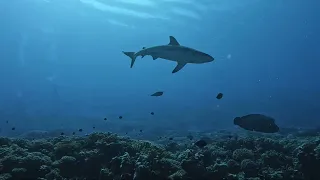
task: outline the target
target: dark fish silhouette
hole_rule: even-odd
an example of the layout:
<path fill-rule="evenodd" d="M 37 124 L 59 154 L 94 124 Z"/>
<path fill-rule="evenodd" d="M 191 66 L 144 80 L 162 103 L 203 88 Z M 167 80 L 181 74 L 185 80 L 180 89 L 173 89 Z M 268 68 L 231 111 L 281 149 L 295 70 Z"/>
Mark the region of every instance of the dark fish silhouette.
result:
<path fill-rule="evenodd" d="M 187 138 L 190 140 L 193 140 L 193 136 L 190 134 L 188 136 L 187 134 Z"/>
<path fill-rule="evenodd" d="M 151 115 L 154 115 L 154 112 L 151 112 Z"/>
<path fill-rule="evenodd" d="M 279 131 L 279 127 L 275 124 L 275 120 L 273 118 L 260 114 L 251 114 L 244 116 L 240 117 L 236 117 L 234 120 L 234 124 L 237 125 L 246 130 L 259 132 L 268 133 L 275 133 Z"/>
<path fill-rule="evenodd" d="M 218 99 L 222 99 L 223 95 L 223 93 L 219 93 L 216 97 Z"/>
<path fill-rule="evenodd" d="M 194 143 L 194 144 L 200 148 L 202 148 L 206 146 L 207 144 L 208 143 L 204 140 L 198 140 L 198 141 Z"/>
<path fill-rule="evenodd" d="M 159 91 L 157 92 L 156 92 L 150 96 L 162 96 L 164 92 L 160 91 Z"/>

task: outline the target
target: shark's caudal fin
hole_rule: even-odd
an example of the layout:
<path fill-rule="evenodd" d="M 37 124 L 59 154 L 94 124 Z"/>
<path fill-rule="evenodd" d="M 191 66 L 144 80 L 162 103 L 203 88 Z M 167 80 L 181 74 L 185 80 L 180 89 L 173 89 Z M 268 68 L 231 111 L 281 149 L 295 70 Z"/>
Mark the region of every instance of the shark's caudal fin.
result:
<path fill-rule="evenodd" d="M 175 73 L 181 70 L 187 63 L 180 63 L 178 62 L 177 66 L 175 68 L 172 72 L 173 73 Z"/>
<path fill-rule="evenodd" d="M 136 59 L 135 54 L 135 52 L 125 52 L 123 51 L 124 54 L 131 58 L 131 66 L 130 67 L 132 68 Z"/>

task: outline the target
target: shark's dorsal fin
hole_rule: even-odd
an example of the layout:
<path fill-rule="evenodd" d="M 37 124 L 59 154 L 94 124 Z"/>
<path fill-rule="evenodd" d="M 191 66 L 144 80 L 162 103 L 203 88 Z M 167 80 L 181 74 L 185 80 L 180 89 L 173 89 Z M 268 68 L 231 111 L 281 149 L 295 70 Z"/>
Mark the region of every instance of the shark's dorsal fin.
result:
<path fill-rule="evenodd" d="M 169 35 L 170 41 L 168 45 L 180 46 L 178 45 L 180 45 L 178 41 L 172 36 L 170 36 Z"/>
<path fill-rule="evenodd" d="M 187 63 L 179 63 L 179 61 L 175 68 L 172 72 L 173 73 L 175 73 L 181 70 Z"/>

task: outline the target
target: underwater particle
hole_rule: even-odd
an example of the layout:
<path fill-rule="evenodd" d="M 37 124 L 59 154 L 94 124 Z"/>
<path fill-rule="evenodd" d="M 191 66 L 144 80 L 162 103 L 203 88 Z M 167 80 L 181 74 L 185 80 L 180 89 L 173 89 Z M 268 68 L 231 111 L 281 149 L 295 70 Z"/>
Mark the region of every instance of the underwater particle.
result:
<path fill-rule="evenodd" d="M 216 97 L 217 99 L 221 99 L 223 97 L 223 93 L 219 93 Z"/>
<path fill-rule="evenodd" d="M 119 119 L 122 119 L 124 117 L 120 116 L 119 115 Z"/>
<path fill-rule="evenodd" d="M 279 128 L 275 122 L 275 120 L 271 117 L 260 114 L 251 114 L 244 116 L 240 117 L 236 117 L 234 120 L 234 124 L 237 125 L 242 128 L 249 131 L 253 131 L 267 133 L 275 133 L 279 131 Z"/>
<path fill-rule="evenodd" d="M 14 130 L 17 128 L 13 127 L 10 129 Z"/>
<path fill-rule="evenodd" d="M 107 119 L 105 116 L 104 120 L 106 121 Z"/>
<path fill-rule="evenodd" d="M 204 140 L 198 140 L 198 141 L 194 143 L 194 144 L 200 148 L 202 148 L 206 146 L 207 144 L 208 143 Z"/>
<path fill-rule="evenodd" d="M 154 112 L 152 112 L 149 114 L 154 115 Z"/>
<path fill-rule="evenodd" d="M 63 131 L 62 133 L 61 131 L 60 135 L 64 135 Z"/>
<path fill-rule="evenodd" d="M 73 132 L 72 135 L 75 135 L 75 132 Z"/>
<path fill-rule="evenodd" d="M 173 140 L 172 136 L 171 138 L 170 136 L 169 140 Z"/>
<path fill-rule="evenodd" d="M 159 91 L 154 93 L 150 96 L 156 96 L 157 97 L 162 96 L 164 92 L 163 91 Z"/>
<path fill-rule="evenodd" d="M 78 131 L 81 132 L 84 130 L 80 128 Z"/>

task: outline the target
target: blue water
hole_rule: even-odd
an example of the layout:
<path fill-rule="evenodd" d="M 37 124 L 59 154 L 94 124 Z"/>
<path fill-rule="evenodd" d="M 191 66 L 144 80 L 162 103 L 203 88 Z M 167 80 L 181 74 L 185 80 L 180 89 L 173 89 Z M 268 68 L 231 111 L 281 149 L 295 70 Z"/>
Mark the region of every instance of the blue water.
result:
<path fill-rule="evenodd" d="M 169 130 L 211 131 L 221 129 L 234 129 L 233 121 L 234 117 L 254 113 L 261 113 L 274 117 L 280 126 L 312 127 L 320 125 L 319 111 L 320 89 L 319 79 L 320 57 L 320 48 L 319 1 L 283 0 L 274 1 L 248 0 L 240 1 L 234 0 L 95 0 L 0 0 L 0 135 L 17 135 L 30 130 L 74 129 L 83 128 L 85 132 L 95 131 L 133 131 L 140 128 L 151 133 L 156 131 Z M 160 59 L 153 61 L 151 57 L 138 58 L 133 68 L 130 68 L 130 60 L 121 51 L 137 51 L 144 47 L 168 44 L 170 35 L 174 36 L 182 45 L 197 49 L 209 54 L 215 58 L 214 62 L 203 64 L 189 64 L 176 74 L 171 73 L 177 63 Z M 149 95 L 157 91 L 165 91 L 163 97 L 153 97 Z M 221 100 L 216 99 L 216 95 L 221 92 L 225 95 Z"/>

